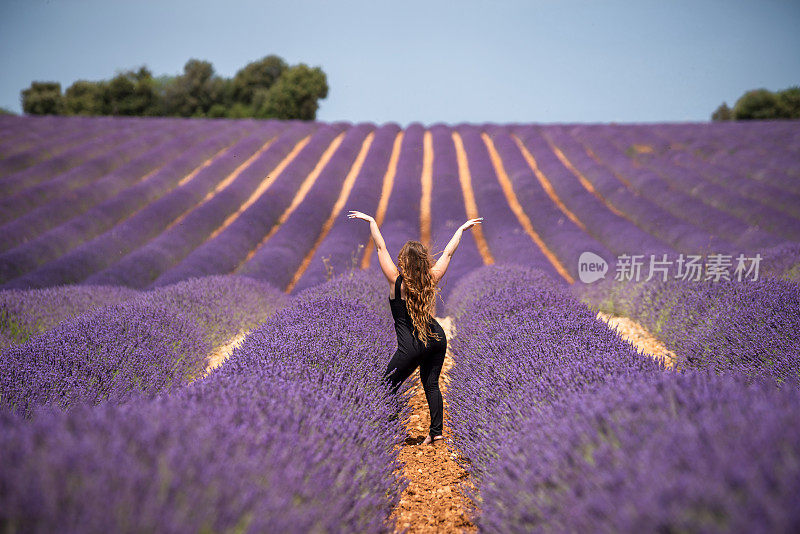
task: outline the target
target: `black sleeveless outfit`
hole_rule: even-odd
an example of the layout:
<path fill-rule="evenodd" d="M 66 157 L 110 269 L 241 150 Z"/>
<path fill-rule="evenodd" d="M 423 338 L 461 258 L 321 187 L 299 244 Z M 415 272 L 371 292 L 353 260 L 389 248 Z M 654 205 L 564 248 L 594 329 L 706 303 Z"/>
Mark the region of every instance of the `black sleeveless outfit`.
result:
<path fill-rule="evenodd" d="M 427 344 L 423 344 L 417 336 L 417 331 L 408 312 L 406 301 L 401 298 L 400 287 L 403 275 L 399 275 L 395 282 L 395 299 L 389 298 L 390 305 L 397 337 L 397 349 L 390 361 L 384 375 L 391 383 L 393 393 L 397 392 L 403 381 L 411 375 L 418 365 L 420 369 L 420 377 L 425 393 L 431 416 L 430 437 L 442 435 L 443 404 L 438 382 L 444 361 L 447 344 L 445 333 L 440 324 L 430 315 L 429 324 L 432 332 L 438 334 L 439 340 L 429 337 Z"/>

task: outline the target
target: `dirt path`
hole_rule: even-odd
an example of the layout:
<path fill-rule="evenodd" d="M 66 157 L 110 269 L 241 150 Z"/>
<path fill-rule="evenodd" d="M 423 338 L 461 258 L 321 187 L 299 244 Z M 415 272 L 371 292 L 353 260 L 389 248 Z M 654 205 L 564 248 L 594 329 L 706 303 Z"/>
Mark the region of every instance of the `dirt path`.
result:
<path fill-rule="evenodd" d="M 549 249 L 540 236 L 535 230 L 530 219 L 524 210 L 515 193 L 511 179 L 507 173 L 501 157 L 495 146 L 491 137 L 485 131 L 481 135 L 486 146 L 499 183 L 510 208 L 517 218 L 522 227 L 548 259 L 559 274 L 570 284 L 574 282 L 573 278 L 553 252 Z"/>
<path fill-rule="evenodd" d="M 465 209 L 467 215 L 471 220 L 479 217 L 478 211 L 473 188 L 467 153 L 464 147 L 462 138 L 458 132 L 453 131 L 451 135 L 456 151 L 459 180 L 461 186 Z M 485 265 L 494 264 L 495 260 L 483 232 L 481 225 L 476 225 L 471 232 L 474 238 L 481 256 Z"/>
<path fill-rule="evenodd" d="M 399 458 L 403 464 L 402 475 L 409 480 L 409 485 L 403 493 L 399 504 L 392 514 L 396 532 L 422 533 L 445 532 L 475 532 L 478 528 L 469 521 L 468 512 L 471 502 L 465 497 L 460 488 L 461 484 L 471 484 L 468 475 L 454 460 L 459 453 L 453 446 L 449 423 L 449 413 L 446 392 L 449 381 L 449 370 L 454 364 L 449 348 L 449 341 L 455 333 L 451 317 L 437 319 L 445 331 L 448 341 L 448 348 L 440 380 L 440 385 L 444 399 L 444 443 L 438 442 L 434 445 L 421 445 L 429 430 L 430 416 L 427 403 L 417 369 L 408 379 L 414 384 L 412 388 L 413 396 L 410 401 L 414 413 L 406 420 L 407 438 L 400 448 Z"/>
<path fill-rule="evenodd" d="M 543 136 L 548 143 L 551 149 L 562 164 L 565 167 L 574 175 L 585 189 L 594 196 L 611 211 L 618 216 L 624 218 L 632 223 L 633 222 L 628 215 L 618 209 L 602 194 L 595 188 L 591 181 L 586 178 L 581 171 L 576 168 L 572 163 L 554 143 L 547 136 Z"/>
<path fill-rule="evenodd" d="M 377 210 L 374 218 L 379 228 L 382 226 L 388 206 L 388 201 L 391 196 L 399 160 L 400 151 L 404 136 L 404 131 L 401 130 L 396 136 L 393 147 L 388 166 L 383 178 L 382 189 Z M 361 262 L 361 269 L 367 269 L 370 265 L 372 253 L 374 252 L 374 242 L 371 238 L 366 245 L 364 253 Z"/>
<path fill-rule="evenodd" d="M 425 130 L 423 138 L 423 164 L 421 176 L 421 183 L 420 218 L 420 241 L 429 249 L 431 245 L 431 209 L 433 178 L 433 162 L 434 158 L 432 140 L 432 134 L 430 130 Z"/>
<path fill-rule="evenodd" d="M 240 345 L 250 331 L 243 331 L 233 338 L 226 344 L 215 350 L 209 357 L 209 362 L 206 368 L 203 376 L 205 376 L 214 369 L 222 364 L 231 354 L 236 347 Z"/>
<path fill-rule="evenodd" d="M 534 173 L 541 186 L 550 198 L 565 215 L 582 230 L 588 233 L 586 226 L 561 200 L 555 191 L 550 181 L 541 170 L 532 154 L 525 145 L 523 141 L 515 134 L 511 134 L 512 138 L 517 145 L 528 165 Z"/>
<path fill-rule="evenodd" d="M 666 348 L 663 344 L 652 336 L 640 325 L 636 322 L 626 317 L 614 316 L 599 311 L 597 317 L 607 323 L 609 327 L 618 331 L 623 338 L 641 351 L 655 357 L 663 357 L 667 368 L 673 368 L 678 359 L 675 353 Z"/>
<path fill-rule="evenodd" d="M 266 244 L 267 241 L 281 228 L 283 224 L 302 202 L 307 194 L 311 189 L 319 176 L 341 144 L 345 136 L 343 131 L 334 139 L 320 157 L 311 173 L 303 180 L 290 204 L 281 214 L 277 222 L 275 222 L 269 231 L 256 246 L 251 249 L 245 257 L 231 273 L 235 273 L 255 255 L 256 251 Z"/>
<path fill-rule="evenodd" d="M 344 180 L 340 192 L 328 218 L 323 224 L 322 228 L 315 242 L 307 252 L 288 285 L 285 290 L 287 294 L 291 293 L 293 289 L 302 277 L 311 262 L 311 260 L 333 226 L 340 212 L 347 201 L 357 178 L 361 173 L 362 168 L 375 136 L 375 132 L 373 131 L 367 135 L 357 156 Z"/>
<path fill-rule="evenodd" d="M 206 242 L 215 238 L 226 229 L 235 221 L 253 204 L 260 198 L 281 175 L 286 168 L 295 160 L 297 156 L 310 141 L 312 135 L 308 135 L 298 142 L 276 167 L 270 171 L 261 183 L 235 212 L 229 215 L 222 224 L 218 227 L 207 237 Z"/>
<path fill-rule="evenodd" d="M 219 182 L 216 185 L 211 191 L 209 191 L 201 201 L 197 202 L 190 208 L 186 210 L 179 216 L 170 222 L 162 232 L 162 233 L 167 231 L 181 223 L 189 214 L 199 207 L 207 203 L 236 180 L 240 174 L 265 152 L 269 149 L 277 137 L 277 134 L 268 140 L 252 155 L 238 166 L 227 176 Z M 223 150 L 211 159 L 193 171 L 192 177 L 197 175 L 201 169 L 209 165 L 212 160 L 222 156 Z M 181 185 L 190 177 L 188 176 L 178 184 Z"/>

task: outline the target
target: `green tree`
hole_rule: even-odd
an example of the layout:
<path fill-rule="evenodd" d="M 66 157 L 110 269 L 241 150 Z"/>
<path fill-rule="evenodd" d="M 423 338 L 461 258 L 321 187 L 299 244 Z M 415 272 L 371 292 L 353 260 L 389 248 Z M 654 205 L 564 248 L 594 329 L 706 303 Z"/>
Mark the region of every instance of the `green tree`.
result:
<path fill-rule="evenodd" d="M 165 86 L 162 109 L 165 114 L 171 116 L 194 117 L 205 117 L 215 104 L 223 104 L 225 89 L 223 80 L 215 75 L 211 62 L 191 59 L 184 65 L 184 73 Z"/>
<path fill-rule="evenodd" d="M 793 86 L 779 92 L 778 97 L 781 102 L 783 108 L 787 119 L 800 119 L 800 86 Z"/>
<path fill-rule="evenodd" d="M 749 91 L 739 98 L 735 104 L 733 110 L 733 115 L 736 120 L 764 120 L 784 118 L 784 111 L 782 103 L 776 94 L 764 88 Z"/>
<path fill-rule="evenodd" d="M 241 118 L 247 118 L 254 117 L 254 112 L 252 106 L 246 105 L 240 102 L 234 102 L 231 107 L 227 109 L 226 114 L 226 118 L 232 118 L 236 119 Z"/>
<path fill-rule="evenodd" d="M 256 117 L 265 118 L 315 120 L 318 105 L 317 100 L 326 98 L 328 91 L 327 79 L 325 74 L 319 67 L 311 68 L 302 63 L 286 70 L 270 88 L 266 90 L 261 89 L 256 91 L 253 102 Z"/>
<path fill-rule="evenodd" d="M 16 113 L 6 108 L 2 107 L 0 107 L 0 115 L 17 115 Z"/>
<path fill-rule="evenodd" d="M 135 116 L 158 115 L 158 102 L 154 88 L 155 84 L 152 74 L 146 67 L 142 66 L 136 71 L 130 70 L 119 73 L 109 81 L 100 83 L 103 97 L 103 113 L 113 115 Z"/>
<path fill-rule="evenodd" d="M 211 107 L 206 114 L 207 117 L 212 118 L 223 118 L 227 116 L 228 110 L 222 103 L 214 103 Z"/>
<path fill-rule="evenodd" d="M 103 95 L 104 89 L 101 82 L 95 82 L 83 80 L 77 80 L 65 90 L 64 97 L 64 113 L 67 115 L 100 115 L 104 113 L 104 102 Z"/>
<path fill-rule="evenodd" d="M 162 75 L 153 78 L 153 90 L 159 103 L 160 108 L 164 100 L 165 94 L 166 96 L 167 87 L 171 85 L 175 80 L 178 76 L 170 75 Z M 158 111 L 163 112 L 163 110 L 161 109 Z"/>
<path fill-rule="evenodd" d="M 161 116 L 244 118 L 248 117 L 315 120 L 319 99 L 327 97 L 328 89 L 326 74 L 318 67 L 311 68 L 303 63 L 289 67 L 283 59 L 275 55 L 268 55 L 243 67 L 230 79 L 216 75 L 210 62 L 191 58 L 185 65 L 183 74 L 176 76 L 163 75 L 155 78 L 145 66 L 132 70 L 118 72 L 112 79 L 97 81 L 77 80 L 62 95 L 60 83 L 52 82 L 32 82 L 31 87 L 21 92 L 24 112 L 32 114 Z"/>
<path fill-rule="evenodd" d="M 61 92 L 61 86 L 59 82 L 38 82 L 34 81 L 29 88 L 23 90 L 21 94 L 23 111 L 27 114 L 43 115 L 50 114 L 61 114 L 63 111 L 63 98 Z"/>
<path fill-rule="evenodd" d="M 283 59 L 275 55 L 269 55 L 261 59 L 248 64 L 237 72 L 232 80 L 231 87 L 231 96 L 233 101 L 248 105 L 252 104 L 256 91 L 260 89 L 269 89 L 280 77 L 287 70 L 288 66 Z"/>
<path fill-rule="evenodd" d="M 726 102 L 723 102 L 714 112 L 711 117 L 712 121 L 729 121 L 733 119 L 732 111 L 728 106 Z"/>

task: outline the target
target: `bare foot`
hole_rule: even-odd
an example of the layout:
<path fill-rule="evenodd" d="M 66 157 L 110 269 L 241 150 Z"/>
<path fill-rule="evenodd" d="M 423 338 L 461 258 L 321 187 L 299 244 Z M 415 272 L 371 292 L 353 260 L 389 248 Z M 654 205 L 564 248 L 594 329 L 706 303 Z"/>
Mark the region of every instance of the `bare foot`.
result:
<path fill-rule="evenodd" d="M 424 445 L 430 444 L 433 442 L 431 441 L 437 442 L 443 439 L 443 436 L 439 435 L 438 436 L 434 436 L 433 440 L 432 440 L 430 435 L 427 435 L 425 439 L 422 443 Z"/>

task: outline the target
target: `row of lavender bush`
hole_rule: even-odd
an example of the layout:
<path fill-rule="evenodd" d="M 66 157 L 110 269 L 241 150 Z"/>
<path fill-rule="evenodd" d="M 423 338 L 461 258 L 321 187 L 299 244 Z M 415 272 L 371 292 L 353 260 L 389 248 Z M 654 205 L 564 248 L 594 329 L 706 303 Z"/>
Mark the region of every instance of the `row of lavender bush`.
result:
<path fill-rule="evenodd" d="M 0 167 L 5 160 L 18 171 L 0 179 L 9 189 L 0 238 L 0 281 L 4 288 L 45 287 L 64 283 L 113 284 L 142 288 L 173 283 L 194 276 L 231 273 L 246 274 L 285 288 L 313 246 L 366 135 L 376 134 L 365 167 L 375 174 L 360 173 L 351 197 L 374 205 L 355 209 L 373 212 L 378 180 L 392 151 L 391 134 L 400 130 L 397 125 L 236 121 L 174 121 L 121 121 L 117 124 L 65 122 L 40 140 L 56 153 L 25 168 L 10 160 L 31 148 L 20 132 L 25 121 L 6 121 L 9 131 L 21 134 L 19 147 L 0 135 Z M 432 252 L 439 253 L 466 216 L 458 174 L 469 170 L 478 213 L 486 218 L 482 229 L 494 261 L 523 263 L 552 272 L 552 265 L 509 210 L 495 166 L 499 162 L 534 229 L 558 264 L 575 278 L 579 254 L 589 250 L 607 259 L 623 253 L 728 252 L 773 245 L 800 236 L 800 221 L 789 182 L 798 167 L 778 140 L 782 134 L 795 139 L 796 126 L 758 125 L 743 129 L 641 125 L 432 125 L 427 131 L 417 123 L 405 128 L 386 221 L 388 234 L 396 226 L 404 231 L 390 251 L 423 228 L 429 214 Z M 346 217 L 340 216 L 330 233 L 331 242 L 323 242 L 293 289 L 294 293 L 323 280 L 328 265 L 338 272 L 349 267 L 358 249 L 340 252 Z M 785 187 L 763 180 L 757 166 L 735 171 L 722 164 L 717 154 L 742 148 L 738 134 L 757 144 L 769 167 L 780 173 Z M 306 197 L 279 230 L 274 226 L 336 135 L 344 137 Z M 313 133 L 309 142 L 264 194 L 251 204 L 248 199 L 261 180 L 302 136 Z M 459 250 L 463 260 L 450 275 L 456 279 L 484 263 L 473 234 L 468 232 Z M 431 157 L 433 189 L 429 212 L 421 214 L 412 200 L 421 200 L 421 178 L 425 156 Z M 278 133 L 274 143 L 222 190 L 216 190 L 225 177 Z M 226 145 L 230 146 L 187 183 L 177 184 L 185 174 Z M 59 152 L 66 140 L 60 130 L 81 132 L 85 141 Z M 462 142 L 467 166 L 457 158 Z M 445 282 L 441 293 L 446 298 L 453 287 Z M 159 143 L 178 131 L 183 135 Z M 31 120 L 31 130 L 44 125 Z"/>
<path fill-rule="evenodd" d="M 17 191 L 22 187 L 28 187 L 48 178 L 50 174 L 42 172 L 29 176 L 27 180 L 18 180 L 10 182 L 3 179 L 16 172 L 33 166 L 46 160 L 50 161 L 51 169 L 62 169 L 85 159 L 85 155 L 80 150 L 81 145 L 96 138 L 105 136 L 119 126 L 113 119 L 93 120 L 84 116 L 83 120 L 74 120 L 50 124 L 54 131 L 46 133 L 38 130 L 35 123 L 31 122 L 30 126 L 23 131 L 8 132 L 0 138 L 0 155 L 0 190 L 7 195 Z M 61 158 L 61 165 L 54 165 L 57 157 Z"/>
<path fill-rule="evenodd" d="M 155 142 L 155 146 L 101 177 L 74 189 L 62 192 L 48 202 L 28 211 L 13 221 L 2 227 L 3 237 L 0 241 L 0 250 L 8 250 L 34 239 L 52 229 L 81 216 L 97 205 L 116 197 L 129 188 L 147 182 L 150 174 L 181 155 L 191 145 L 203 140 L 206 135 L 213 132 L 189 132 L 176 136 L 162 131 L 159 135 L 144 135 L 142 141 Z M 91 235 L 85 235 L 84 240 L 89 239 Z M 52 182 L 48 182 L 47 187 L 52 187 Z"/>
<path fill-rule="evenodd" d="M 138 291 L 127 288 L 112 286 L 59 286 L 55 287 L 28 290 L 0 290 L 0 350 L 12 345 L 23 343 L 36 334 L 52 328 L 64 320 L 102 306 L 120 303 L 139 295 Z"/>
<path fill-rule="evenodd" d="M 595 317 L 588 307 L 574 299 L 555 281 L 541 271 L 521 266 L 497 264 L 476 269 L 458 283 L 447 303 L 448 314 L 453 316 L 457 331 L 450 347 L 456 364 L 450 372 L 452 384 L 447 388 L 453 434 L 480 480 L 490 460 L 496 455 L 496 443 L 517 426 L 518 419 L 528 417 L 534 411 L 571 391 L 578 391 L 604 380 L 610 375 L 661 371 L 664 365 L 642 355 Z"/>
<path fill-rule="evenodd" d="M 800 490 L 800 418 L 797 412 L 800 388 L 775 389 L 774 383 L 763 381 L 748 383 L 739 377 L 687 371 L 610 377 L 595 388 L 565 396 L 520 421 L 516 431 L 500 439 L 498 457 L 487 467 L 491 475 L 483 486 L 483 532 L 795 532 L 800 524 L 800 514 L 796 500 Z"/>
<path fill-rule="evenodd" d="M 117 124 L 112 126 L 105 121 L 101 121 L 106 128 L 99 128 L 99 135 L 90 135 L 82 142 L 63 152 L 55 154 L 48 158 L 41 158 L 37 161 L 31 161 L 31 165 L 0 176 L 0 190 L 6 199 L 23 194 L 24 190 L 38 188 L 45 182 L 67 175 L 79 178 L 80 173 L 75 170 L 83 167 L 84 172 L 93 170 L 93 164 L 108 158 L 110 153 L 122 143 L 138 137 L 148 130 L 146 124 Z M 13 148 L 7 147 L 8 152 L 3 152 L 3 161 L 14 156 Z M 37 144 L 27 147 L 34 151 L 45 140 L 40 138 Z M 13 217 L 6 217 L 13 214 L 5 214 L 1 220 L 5 222 Z M 66 131 L 74 133 L 67 125 L 63 125 Z M 80 134 L 74 136 L 80 138 Z M 48 140 L 53 138 L 48 136 Z"/>
<path fill-rule="evenodd" d="M 213 140 L 212 146 L 200 143 L 196 150 L 189 151 L 190 160 L 176 159 L 175 164 L 180 160 L 179 171 L 171 165 L 165 176 L 169 183 L 165 189 L 163 182 L 158 189 L 157 195 L 126 219 L 92 239 L 82 242 L 70 251 L 26 274 L 7 282 L 4 287 L 13 288 L 45 287 L 55 285 L 81 282 L 94 273 L 110 266 L 157 236 L 168 226 L 203 201 L 224 179 L 257 150 L 275 133 L 275 124 L 269 123 L 239 139 L 241 132 L 231 131 Z M 229 145 L 222 158 L 212 158 L 208 165 L 204 166 L 189 180 L 176 187 L 176 172 L 189 172 L 191 167 L 186 168 L 189 161 L 200 163 L 197 159 L 202 156 L 209 158 L 213 149 L 220 150 L 220 144 Z M 22 265 L 27 269 L 29 265 L 36 264 L 39 253 L 38 247 L 31 249 L 24 245 L 8 253 L 1 264 Z M 43 244 L 46 249 L 53 245 L 51 241 Z M 39 239 L 30 243 L 39 246 Z M 82 233 L 82 224 L 77 231 Z M 72 237 L 73 246 L 77 244 Z"/>
<path fill-rule="evenodd" d="M 179 221 L 171 223 L 154 239 L 124 257 L 119 261 L 106 269 L 89 277 L 87 283 L 98 284 L 110 283 L 142 288 L 146 287 L 169 267 L 175 264 L 202 243 L 237 210 L 260 185 L 303 135 L 307 135 L 310 129 L 307 125 L 299 124 L 289 127 L 288 131 L 280 132 L 284 125 L 274 124 L 272 129 L 261 132 L 263 137 L 239 157 L 253 158 L 224 189 L 217 189 L 181 217 Z"/>
<path fill-rule="evenodd" d="M 657 228 L 645 228 L 653 235 L 668 233 L 670 237 L 680 231 L 696 234 L 704 232 L 724 241 L 711 240 L 711 244 L 722 250 L 737 247 L 749 250 L 757 246 L 777 245 L 782 239 L 761 229 L 766 228 L 779 232 L 781 225 L 800 227 L 800 221 L 784 215 L 778 211 L 761 206 L 756 202 L 738 198 L 733 187 L 706 187 L 697 198 L 698 188 L 696 175 L 684 171 L 671 180 L 666 178 L 665 173 L 637 166 L 619 145 L 625 146 L 622 140 L 614 140 L 598 135 L 578 141 L 562 128 L 547 129 L 545 135 L 604 197 L 638 224 L 650 220 Z M 721 207 L 740 208 L 733 214 Z M 672 165 L 665 162 L 663 167 L 668 173 Z M 709 198 L 716 199 L 710 204 L 705 200 Z"/>
<path fill-rule="evenodd" d="M 192 146 L 180 155 L 169 158 L 160 157 L 164 165 L 145 179 L 122 191 L 107 200 L 96 205 L 87 211 L 1 254 L 0 259 L 0 280 L 6 281 L 26 273 L 53 260 L 113 229 L 118 234 L 134 220 L 141 219 L 137 213 L 177 188 L 194 170 L 199 168 L 212 156 L 233 143 L 238 137 L 248 133 L 244 128 L 230 128 L 217 130 L 208 138 L 197 138 Z"/>
<path fill-rule="evenodd" d="M 746 221 L 780 232 L 789 220 L 782 216 L 781 210 L 795 217 L 800 216 L 800 198 L 795 194 L 749 178 L 741 168 L 730 169 L 682 150 L 671 150 L 667 140 L 658 134 L 658 130 L 639 129 L 607 137 L 607 141 L 612 142 L 621 153 L 636 142 L 655 147 L 653 151 L 636 154 L 634 161 L 641 163 L 667 181 L 670 186 L 678 188 L 718 210 L 726 211 Z M 603 136 L 586 136 L 586 141 Z M 723 147 L 721 151 L 728 152 L 729 147 Z"/>
<path fill-rule="evenodd" d="M 348 211 L 343 209 L 338 217 L 334 219 L 328 232 L 313 254 L 307 268 L 292 289 L 293 294 L 324 282 L 328 278 L 342 273 L 348 269 L 358 268 L 363 254 L 363 243 L 370 243 L 369 225 L 359 224 L 344 216 Z M 373 139 L 347 199 L 346 206 L 352 209 L 376 215 L 380 199 L 384 180 L 393 152 L 394 145 L 400 129 L 397 125 L 389 124 L 375 129 Z"/>
<path fill-rule="evenodd" d="M 45 406 L 29 420 L 0 408 L 0 454 L 5 460 L 0 475 L 0 522 L 12 531 L 117 532 L 159 531 L 164 532 L 385 532 L 391 530 L 388 518 L 404 486 L 395 473 L 399 466 L 395 444 L 405 435 L 401 417 L 392 417 L 409 392 L 405 388 L 394 398 L 381 379 L 393 338 L 385 281 L 369 272 L 349 274 L 302 292 L 253 331 L 220 368 L 178 390 L 152 398 L 136 397 L 123 404 L 107 402 L 97 406 L 77 405 L 67 412 Z"/>
<path fill-rule="evenodd" d="M 742 172 L 749 178 L 761 183 L 768 183 L 778 188 L 800 194 L 800 187 L 796 179 L 800 174 L 800 165 L 797 158 L 797 147 L 800 140 L 796 121 L 779 124 L 774 121 L 760 121 L 749 124 L 729 124 L 719 127 L 711 123 L 689 127 L 658 128 L 656 132 L 664 136 L 668 131 L 676 149 L 686 152 L 733 172 Z"/>
<path fill-rule="evenodd" d="M 52 404 L 64 408 L 83 402 L 93 404 L 112 400 L 120 403 L 134 395 L 176 390 L 198 376 L 206 369 L 210 353 L 242 331 L 255 327 L 285 304 L 286 296 L 273 287 L 249 278 L 234 276 L 221 276 L 194 279 L 148 292 L 111 287 L 86 288 L 68 286 L 38 290 L 0 292 L 0 315 L 5 336 L 23 343 L 7 347 L 0 355 L 0 405 L 29 417 L 37 406 Z"/>
<path fill-rule="evenodd" d="M 340 144 L 320 173 L 303 200 L 286 219 L 269 239 L 256 249 L 254 253 L 239 266 L 235 272 L 266 281 L 282 289 L 286 288 L 302 263 L 307 252 L 311 250 L 341 191 L 344 180 L 351 168 L 368 135 L 374 131 L 374 125 L 368 123 L 354 126 L 343 133 Z"/>
<path fill-rule="evenodd" d="M 149 132 L 120 133 L 103 138 L 102 153 L 96 157 L 87 159 L 83 163 L 40 184 L 25 188 L 0 200 L 0 220 L 8 226 L 8 222 L 17 223 L 26 218 L 36 217 L 38 210 L 71 194 L 79 194 L 86 191 L 85 187 L 119 169 L 132 164 L 134 159 L 180 133 L 181 129 L 178 124 L 156 129 Z M 136 167 L 147 168 L 148 160 L 138 161 Z M 142 176 L 134 167 L 133 174 L 129 179 L 136 179 Z M 184 144 L 191 136 L 187 136 L 183 140 Z M 193 130 L 197 130 L 199 126 L 194 126 Z"/>
<path fill-rule="evenodd" d="M 261 195 L 256 200 L 240 213 L 220 232 L 206 240 L 175 265 L 160 273 L 153 282 L 154 286 L 170 284 L 188 277 L 230 273 L 235 271 L 266 238 L 277 225 L 283 212 L 290 206 L 302 183 L 315 167 L 325 150 L 345 127 L 341 124 L 319 126 L 314 132 L 309 141 L 269 187 L 268 194 Z M 113 274 L 119 271 L 112 268 L 94 277 L 93 283 L 101 283 L 106 274 Z"/>
<path fill-rule="evenodd" d="M 636 351 L 595 316 L 595 312 L 535 270 L 516 266 L 487 266 L 468 275 L 454 291 L 447 308 L 459 319 L 452 347 L 455 362 L 448 391 L 451 429 L 464 457 L 460 462 L 477 477 L 480 507 L 479 530 L 489 532 L 791 531 L 800 525 L 800 514 L 795 501 L 800 485 L 800 417 L 797 412 L 800 390 L 795 384 L 778 389 L 773 381 L 691 370 L 665 372 L 662 363 Z"/>

